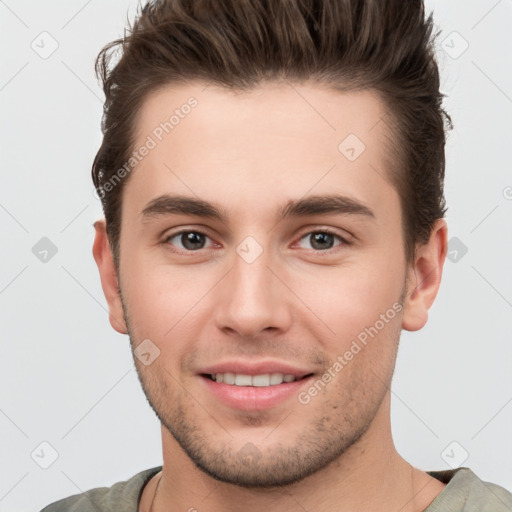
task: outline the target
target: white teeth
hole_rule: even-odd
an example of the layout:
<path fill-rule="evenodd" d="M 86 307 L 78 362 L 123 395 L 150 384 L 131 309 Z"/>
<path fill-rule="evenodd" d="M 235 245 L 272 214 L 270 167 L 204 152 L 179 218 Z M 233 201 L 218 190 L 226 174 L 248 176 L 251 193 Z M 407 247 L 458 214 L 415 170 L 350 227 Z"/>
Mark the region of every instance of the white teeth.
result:
<path fill-rule="evenodd" d="M 239 386 L 247 386 L 264 387 L 282 384 L 283 382 L 288 383 L 296 380 L 295 376 L 291 374 L 274 373 L 257 375 L 253 376 L 245 374 L 236 374 L 227 372 L 223 373 L 212 374 L 212 377 L 216 382 Z"/>
<path fill-rule="evenodd" d="M 257 375 L 252 377 L 252 384 L 253 386 L 262 387 L 269 386 L 270 384 L 270 376 L 269 374 L 266 374 L 262 375 Z"/>
<path fill-rule="evenodd" d="M 216 377 L 220 375 L 222 379 L 222 375 L 223 375 L 223 382 L 227 384 L 234 385 L 235 383 L 235 374 L 231 373 L 225 373 L 223 374 L 217 374 Z"/>
<path fill-rule="evenodd" d="M 235 379 L 235 385 L 238 386 L 252 386 L 252 376 L 248 375 L 240 374 L 236 374 Z"/>
<path fill-rule="evenodd" d="M 284 379 L 284 375 L 279 373 L 274 373 L 270 375 L 270 385 L 275 385 L 280 384 L 282 383 Z"/>

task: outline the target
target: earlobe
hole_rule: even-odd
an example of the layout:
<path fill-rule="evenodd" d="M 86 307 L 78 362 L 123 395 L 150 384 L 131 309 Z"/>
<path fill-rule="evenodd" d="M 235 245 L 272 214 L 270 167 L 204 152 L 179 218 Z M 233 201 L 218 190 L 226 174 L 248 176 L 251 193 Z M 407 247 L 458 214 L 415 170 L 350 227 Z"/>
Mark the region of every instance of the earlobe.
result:
<path fill-rule="evenodd" d="M 439 219 L 433 227 L 428 243 L 417 248 L 414 263 L 409 269 L 407 279 L 407 289 L 404 301 L 404 313 L 402 319 L 402 326 L 404 330 L 413 331 L 421 329 L 426 323 L 428 319 L 428 312 L 436 297 L 441 283 L 442 273 L 447 251 L 447 225 L 445 219 Z"/>
<path fill-rule="evenodd" d="M 112 326 L 116 331 L 122 334 L 127 334 L 128 332 L 125 321 L 124 316 L 116 271 L 106 229 L 106 225 L 105 220 L 99 220 L 94 223 L 95 233 L 95 238 L 93 246 L 93 255 L 99 270 L 102 287 L 109 309 L 109 319 Z"/>

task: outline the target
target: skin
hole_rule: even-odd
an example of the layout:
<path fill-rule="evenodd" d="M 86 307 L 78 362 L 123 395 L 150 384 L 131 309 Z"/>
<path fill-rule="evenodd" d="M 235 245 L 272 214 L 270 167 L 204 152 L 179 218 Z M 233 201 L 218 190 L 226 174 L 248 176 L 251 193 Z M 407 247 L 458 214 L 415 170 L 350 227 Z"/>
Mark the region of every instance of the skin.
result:
<path fill-rule="evenodd" d="M 162 423 L 163 470 L 145 486 L 139 508 L 140 512 L 169 510 L 236 511 L 243 502 L 245 511 L 278 510 L 424 511 L 445 485 L 405 461 L 396 451 L 390 430 L 390 387 L 401 329 L 413 331 L 423 328 L 439 287 L 447 248 L 447 226 L 442 218 L 434 224 L 428 244 L 418 246 L 413 263 L 405 264 L 399 196 L 389 181 L 389 126 L 382 119 L 387 109 L 373 91 L 337 93 L 317 84 L 264 83 L 249 92 L 239 93 L 199 83 L 167 87 L 147 97 L 137 121 L 137 146 L 192 95 L 199 103 L 138 165 L 124 185 L 120 245 L 120 267 L 116 273 L 103 220 L 97 221 L 93 252 L 109 308 L 111 325 L 117 332 L 128 334 L 133 348 L 149 337 L 161 353 L 148 367 L 133 358 L 147 398 Z M 340 354 L 344 354 L 358 335 L 398 302 L 404 306 L 352 360 L 306 405 L 294 397 L 264 411 L 250 411 L 227 406 L 207 391 L 198 369 L 225 359 L 259 360 L 274 359 L 307 369 L 320 379 Z M 354 199 L 372 209 L 374 217 L 351 214 L 320 214 L 276 220 L 276 210 L 291 199 L 335 193 Z M 165 193 L 204 199 L 226 210 L 226 222 L 193 216 L 170 214 L 143 220 L 141 214 L 148 202 Z M 357 135 L 367 148 L 355 161 L 349 161 L 337 147 L 350 132 Z M 250 264 L 235 251 L 246 236 L 252 236 L 264 251 Z M 197 249 L 190 249 L 176 232 L 184 228 L 206 232 Z M 333 237 L 317 245 L 312 235 L 328 227 L 347 241 Z M 251 465 L 244 461 L 247 445 L 254 451 Z"/>

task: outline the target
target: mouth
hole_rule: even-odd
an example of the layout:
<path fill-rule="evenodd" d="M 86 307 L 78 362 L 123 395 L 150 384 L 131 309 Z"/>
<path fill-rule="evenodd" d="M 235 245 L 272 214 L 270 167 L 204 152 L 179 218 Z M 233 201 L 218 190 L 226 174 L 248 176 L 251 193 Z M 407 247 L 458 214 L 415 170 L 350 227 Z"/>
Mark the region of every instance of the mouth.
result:
<path fill-rule="evenodd" d="M 287 374 L 276 372 L 253 375 L 240 373 L 225 372 L 221 373 L 215 373 L 201 374 L 201 376 L 217 383 L 222 383 L 233 386 L 248 387 L 269 387 L 281 385 L 284 383 L 290 383 L 302 380 L 312 376 L 313 373 L 302 375 Z"/>
<path fill-rule="evenodd" d="M 255 411 L 267 410 L 293 403 L 292 401 L 297 401 L 300 392 L 310 385 L 314 375 L 313 373 L 302 373 L 295 375 L 291 373 L 274 372 L 268 373 L 238 373 L 225 371 L 213 373 L 202 373 L 198 375 L 204 384 L 203 392 L 208 397 L 232 410 Z"/>

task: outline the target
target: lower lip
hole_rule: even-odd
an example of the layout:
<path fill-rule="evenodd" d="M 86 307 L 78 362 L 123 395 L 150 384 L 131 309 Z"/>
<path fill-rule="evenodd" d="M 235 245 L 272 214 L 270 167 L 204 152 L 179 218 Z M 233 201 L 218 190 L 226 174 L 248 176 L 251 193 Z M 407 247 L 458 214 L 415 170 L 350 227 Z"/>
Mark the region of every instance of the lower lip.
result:
<path fill-rule="evenodd" d="M 206 385 L 207 389 L 217 398 L 232 408 L 255 411 L 262 410 L 274 407 L 280 404 L 294 396 L 297 396 L 301 388 L 308 384 L 310 380 L 313 376 L 305 377 L 300 380 L 282 384 L 264 387 L 231 385 L 214 381 L 208 377 L 200 376 Z"/>

